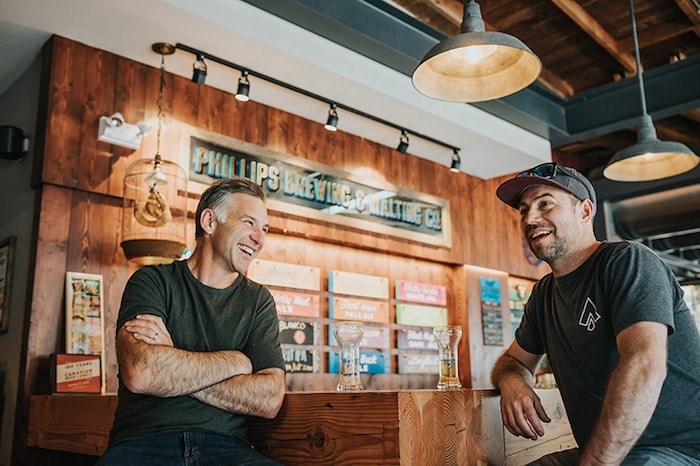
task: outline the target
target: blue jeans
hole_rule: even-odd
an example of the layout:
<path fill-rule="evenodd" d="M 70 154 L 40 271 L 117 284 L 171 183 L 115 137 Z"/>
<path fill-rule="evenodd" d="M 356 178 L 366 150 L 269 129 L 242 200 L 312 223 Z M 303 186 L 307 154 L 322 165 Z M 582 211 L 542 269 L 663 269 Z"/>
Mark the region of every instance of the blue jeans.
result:
<path fill-rule="evenodd" d="M 236 437 L 197 431 L 158 434 L 120 442 L 108 448 L 95 466 L 236 466 L 251 465 L 280 466 L 278 463 L 259 454 L 246 442 Z"/>
<path fill-rule="evenodd" d="M 622 466 L 700 466 L 700 459 L 693 458 L 678 451 L 667 447 L 656 447 L 640 446 L 632 449 L 628 455 L 622 463 Z M 550 454 L 532 462 L 527 466 L 574 466 L 578 465 L 579 459 L 579 449 L 572 449 Z"/>

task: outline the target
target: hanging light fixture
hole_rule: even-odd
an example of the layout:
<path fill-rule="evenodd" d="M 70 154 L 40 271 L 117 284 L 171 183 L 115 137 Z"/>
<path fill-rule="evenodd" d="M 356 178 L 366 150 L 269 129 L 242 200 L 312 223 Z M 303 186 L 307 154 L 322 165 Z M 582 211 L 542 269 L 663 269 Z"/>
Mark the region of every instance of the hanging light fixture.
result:
<path fill-rule="evenodd" d="M 406 153 L 409 146 L 409 138 L 406 130 L 402 130 L 401 132 L 400 141 L 397 147 L 397 151 L 401 153 Z"/>
<path fill-rule="evenodd" d="M 187 178 L 184 170 L 178 164 L 161 159 L 160 148 L 163 113 L 163 97 L 165 85 L 165 56 L 174 53 L 175 46 L 165 43 L 157 43 L 152 46 L 153 50 L 161 55 L 161 62 L 158 100 L 157 144 L 155 156 L 151 159 L 147 158 L 138 160 L 129 166 L 125 175 L 122 217 L 122 238 L 121 245 L 127 259 L 141 265 L 170 262 L 181 257 L 185 249 L 187 213 Z"/>
<path fill-rule="evenodd" d="M 339 119 L 337 112 L 337 105 L 334 103 L 330 105 L 327 121 L 324 126 L 326 130 L 333 131 L 337 131 L 337 127 Z"/>
<path fill-rule="evenodd" d="M 691 170 L 700 163 L 700 158 L 686 146 L 680 143 L 663 141 L 659 140 L 651 117 L 647 110 L 636 25 L 633 0 L 629 0 L 629 6 L 632 24 L 632 30 L 642 111 L 637 144 L 615 153 L 603 171 L 603 176 L 613 181 L 634 182 L 651 181 L 681 174 Z"/>
<path fill-rule="evenodd" d="M 453 149 L 453 152 L 451 162 L 450 171 L 456 173 L 460 172 L 461 164 L 461 158 L 459 154 L 459 149 Z"/>
<path fill-rule="evenodd" d="M 464 7 L 464 14 L 461 29 L 461 34 L 444 40 L 429 50 L 413 73 L 412 80 L 414 87 L 426 96 L 445 101 L 476 102 L 497 99 L 514 93 L 528 86 L 539 76 L 542 66 L 540 60 L 528 47 L 515 37 L 499 32 L 486 32 L 479 5 L 474 0 L 470 0 Z"/>
<path fill-rule="evenodd" d="M 204 84 L 207 74 L 207 66 L 204 60 L 204 55 L 198 55 L 193 65 L 193 71 L 192 82 L 199 84 Z"/>
<path fill-rule="evenodd" d="M 249 94 L 250 88 L 250 83 L 248 77 L 249 72 L 247 70 L 243 70 L 241 76 L 238 81 L 238 85 L 237 90 L 235 97 L 237 100 L 245 102 L 250 100 Z"/>

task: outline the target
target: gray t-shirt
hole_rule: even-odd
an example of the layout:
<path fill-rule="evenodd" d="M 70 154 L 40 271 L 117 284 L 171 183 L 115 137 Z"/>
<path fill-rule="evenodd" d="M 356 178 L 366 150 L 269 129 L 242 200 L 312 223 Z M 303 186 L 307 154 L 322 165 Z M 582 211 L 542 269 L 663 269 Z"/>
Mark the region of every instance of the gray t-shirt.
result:
<path fill-rule="evenodd" d="M 185 260 L 166 265 L 145 267 L 135 272 L 128 282 L 124 292 L 117 324 L 117 330 L 127 321 L 139 314 L 152 314 L 162 317 L 176 348 L 193 351 L 239 350 L 251 359 L 254 372 L 269 368 L 285 368 L 279 344 L 279 326 L 274 300 L 266 288 L 240 275 L 230 287 L 223 289 L 211 288 L 198 281 L 192 274 Z M 123 440 L 159 433 L 178 431 L 205 431 L 245 438 L 247 429 L 246 416 L 227 412 L 201 402 L 189 396 L 181 396 L 165 398 L 135 394 L 126 389 L 119 376 L 119 401 L 110 438 L 110 445 Z"/>
<path fill-rule="evenodd" d="M 547 354 L 564 401 L 575 438 L 580 446 L 585 446 L 599 415 L 608 380 L 619 359 L 615 336 L 634 323 L 645 321 L 659 322 L 668 326 L 668 371 L 655 412 L 636 445 L 665 445 L 700 459 L 700 340 L 697 327 L 683 299 L 683 292 L 669 268 L 649 249 L 637 243 L 616 242 L 602 244 L 594 254 L 574 272 L 557 278 L 550 274 L 541 279 L 535 286 L 516 336 L 519 345 L 532 354 Z"/>

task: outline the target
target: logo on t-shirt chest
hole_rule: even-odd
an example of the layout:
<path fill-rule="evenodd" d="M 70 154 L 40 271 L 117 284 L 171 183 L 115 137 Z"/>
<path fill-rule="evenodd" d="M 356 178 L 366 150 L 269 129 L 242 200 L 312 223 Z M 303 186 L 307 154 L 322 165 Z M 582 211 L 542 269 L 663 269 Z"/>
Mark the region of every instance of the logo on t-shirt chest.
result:
<path fill-rule="evenodd" d="M 593 302 L 590 297 L 587 297 L 582 310 L 579 320 L 578 324 L 586 328 L 591 333 L 596 327 L 596 323 L 601 317 L 597 311 L 597 307 Z"/>

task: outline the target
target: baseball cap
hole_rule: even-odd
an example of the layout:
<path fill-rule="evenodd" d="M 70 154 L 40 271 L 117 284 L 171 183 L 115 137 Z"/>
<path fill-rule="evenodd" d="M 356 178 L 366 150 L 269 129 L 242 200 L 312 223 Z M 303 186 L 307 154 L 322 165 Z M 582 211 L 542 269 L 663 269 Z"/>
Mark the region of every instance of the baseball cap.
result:
<path fill-rule="evenodd" d="M 514 178 L 506 181 L 499 186 L 496 193 L 499 199 L 513 208 L 518 209 L 521 196 L 524 191 L 535 185 L 545 185 L 555 187 L 564 190 L 580 200 L 590 199 L 596 207 L 596 195 L 593 187 L 589 180 L 573 168 L 565 167 L 553 162 L 548 162 L 517 174 Z"/>

